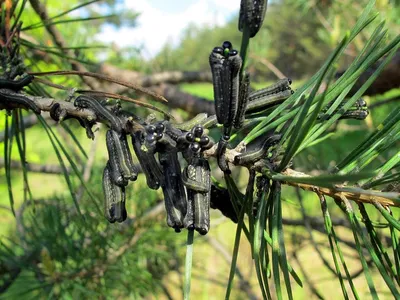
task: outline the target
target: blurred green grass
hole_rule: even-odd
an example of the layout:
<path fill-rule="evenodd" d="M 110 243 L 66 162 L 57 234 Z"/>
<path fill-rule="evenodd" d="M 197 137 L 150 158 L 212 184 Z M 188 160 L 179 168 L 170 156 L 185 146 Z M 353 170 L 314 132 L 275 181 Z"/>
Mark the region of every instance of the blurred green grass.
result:
<path fill-rule="evenodd" d="M 193 95 L 205 98 L 209 100 L 213 100 L 213 87 L 211 83 L 185 83 L 179 85 L 180 89 L 185 92 L 189 93 Z"/>

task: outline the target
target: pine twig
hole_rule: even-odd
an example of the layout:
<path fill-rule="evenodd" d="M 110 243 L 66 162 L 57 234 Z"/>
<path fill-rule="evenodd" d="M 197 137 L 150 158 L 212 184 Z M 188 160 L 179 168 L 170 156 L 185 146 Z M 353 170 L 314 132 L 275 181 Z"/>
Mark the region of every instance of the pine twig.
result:
<path fill-rule="evenodd" d="M 332 188 L 321 187 L 314 185 L 299 183 L 285 182 L 285 184 L 296 187 L 323 195 L 331 197 L 335 199 L 340 199 L 343 197 L 358 203 L 366 203 L 373 204 L 375 201 L 385 206 L 391 206 L 400 207 L 400 202 L 391 199 L 383 196 L 371 195 L 375 193 L 377 194 L 381 192 L 377 190 L 369 190 L 364 192 L 360 191 L 359 193 L 354 192 L 346 191 L 346 188 L 350 188 L 350 186 L 336 186 Z M 285 175 L 299 177 L 306 177 L 310 175 L 308 175 L 291 169 L 287 169 L 282 173 Z"/>

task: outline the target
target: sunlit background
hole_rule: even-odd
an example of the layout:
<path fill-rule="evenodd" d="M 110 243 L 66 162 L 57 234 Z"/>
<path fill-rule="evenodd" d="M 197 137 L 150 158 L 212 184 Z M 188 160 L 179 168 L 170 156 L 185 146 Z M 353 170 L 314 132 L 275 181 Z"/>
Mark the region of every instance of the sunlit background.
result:
<path fill-rule="evenodd" d="M 238 12 L 240 0 L 222 0 L 218 1 L 208 0 L 167 1 L 163 0 L 157 0 L 135 1 L 126 0 L 119 5 L 124 9 L 131 10 L 140 13 L 137 22 L 137 28 L 128 28 L 123 26 L 117 30 L 114 26 L 106 25 L 98 35 L 100 39 L 106 42 L 112 42 L 121 47 L 132 46 L 142 48 L 144 58 L 153 58 L 162 48 L 167 43 L 177 46 L 181 40 L 182 34 L 187 27 L 191 25 L 212 27 L 225 25 L 229 19 L 230 21 Z"/>

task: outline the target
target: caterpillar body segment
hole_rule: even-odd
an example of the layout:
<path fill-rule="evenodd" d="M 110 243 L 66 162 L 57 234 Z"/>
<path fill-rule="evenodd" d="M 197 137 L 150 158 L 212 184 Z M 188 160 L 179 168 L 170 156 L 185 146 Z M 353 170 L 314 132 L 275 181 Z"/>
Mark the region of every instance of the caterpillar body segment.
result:
<path fill-rule="evenodd" d="M 201 181 L 195 179 L 195 175 L 190 176 L 191 172 L 196 172 L 195 167 L 191 166 L 193 165 L 188 165 L 185 172 L 182 175 L 182 179 L 186 187 L 187 188 L 194 191 L 201 193 L 208 193 L 210 189 L 210 188 L 207 182 Z"/>
<path fill-rule="evenodd" d="M 210 65 L 213 78 L 215 109 L 218 123 L 222 124 L 224 127 L 223 137 L 219 140 L 217 158 L 219 166 L 223 172 L 230 172 L 228 165 L 225 160 L 225 153 L 232 127 L 237 119 L 238 110 L 239 86 L 239 72 L 242 65 L 242 61 L 237 51 L 232 49 L 232 44 L 227 41 L 222 44 L 222 47 L 215 47 L 210 55 Z"/>
<path fill-rule="evenodd" d="M 51 118 L 57 122 L 59 122 L 72 117 L 68 117 L 66 110 L 62 109 L 60 103 L 54 103 L 51 108 L 50 110 L 50 114 Z M 81 126 L 83 126 L 81 118 L 76 119 L 78 120 Z"/>
<path fill-rule="evenodd" d="M 137 179 L 137 175 L 138 171 L 134 165 L 128 143 L 125 134 L 119 134 L 113 130 L 108 130 L 106 134 L 106 141 L 109 158 L 110 163 L 112 171 L 116 174 L 120 174 L 119 178 L 121 175 L 125 186 L 129 180 L 134 181 Z M 121 184 L 121 180 L 116 179 L 115 183 L 119 185 Z"/>
<path fill-rule="evenodd" d="M 104 213 L 107 220 L 111 223 L 118 222 L 122 222 L 126 220 L 127 216 L 125 205 L 125 187 L 116 185 L 113 181 L 111 171 L 110 163 L 108 161 L 106 167 L 104 168 L 102 182 L 103 186 L 104 200 Z"/>
<path fill-rule="evenodd" d="M 0 89 L 9 89 L 14 91 L 18 91 L 24 89 L 22 88 L 28 85 L 33 81 L 34 77 L 33 75 L 28 75 L 16 80 L 12 80 L 8 79 L 0 78 Z"/>
<path fill-rule="evenodd" d="M 350 107 L 347 111 L 343 112 L 339 119 L 349 119 L 364 120 L 369 114 L 369 113 L 366 101 L 361 98 L 355 102 L 353 106 Z M 333 105 L 334 101 L 332 101 L 323 109 L 321 113 L 318 117 L 318 119 L 322 120 L 326 120 L 330 118 L 330 115 L 327 115 L 329 108 Z M 331 115 L 333 115 L 340 111 L 346 103 L 346 101 L 344 101 L 333 111 Z"/>
<path fill-rule="evenodd" d="M 254 37 L 257 33 L 261 27 L 263 22 L 267 6 L 267 0 L 241 0 L 239 16 L 238 30 L 243 32 L 245 26 L 248 28 L 250 37 Z"/>
<path fill-rule="evenodd" d="M 182 180 L 181 168 L 178 159 L 177 151 L 159 152 L 159 161 L 163 168 L 164 179 L 162 187 L 167 215 L 167 224 L 178 232 L 184 227 L 183 221 L 187 212 L 187 199 L 185 187 Z"/>
<path fill-rule="evenodd" d="M 169 121 L 166 121 L 165 124 L 165 133 L 169 135 L 174 141 L 178 143 L 179 140 L 182 139 L 184 131 L 181 130 L 175 127 L 173 123 L 172 125 Z"/>
<path fill-rule="evenodd" d="M 226 90 L 230 92 L 224 95 L 224 100 L 225 104 L 223 108 L 221 116 L 223 119 L 219 123 L 223 124 L 225 128 L 228 128 L 229 130 L 232 125 L 236 115 L 238 107 L 239 87 L 239 72 L 241 67 L 242 61 L 236 50 L 231 50 L 229 58 L 224 61 L 224 66 L 223 70 L 225 79 L 224 82 L 225 82 Z M 230 132 L 225 133 L 230 135 Z"/>
<path fill-rule="evenodd" d="M 205 235 L 209 231 L 210 225 L 210 217 L 209 213 L 210 205 L 210 190 L 211 186 L 210 169 L 208 161 L 204 159 L 200 159 L 200 163 L 197 172 L 201 174 L 197 174 L 195 175 L 201 180 L 202 184 L 208 186 L 208 192 L 204 193 L 197 193 L 194 198 L 195 214 L 195 228 L 200 234 Z"/>
<path fill-rule="evenodd" d="M 209 60 L 213 78 L 213 82 L 215 105 L 217 119 L 218 123 L 223 124 L 228 135 L 236 114 L 237 110 L 239 91 L 239 71 L 241 67 L 242 61 L 236 50 L 232 50 L 232 44 L 229 42 L 224 42 L 222 47 L 215 47 L 210 55 Z"/>
<path fill-rule="evenodd" d="M 119 140 L 120 142 L 120 146 L 122 150 L 124 161 L 125 166 L 126 164 L 127 173 L 128 171 L 126 178 L 130 180 L 130 181 L 134 181 L 137 179 L 138 175 L 138 171 L 133 161 L 130 148 L 127 140 L 127 136 L 124 134 L 122 134 Z"/>
<path fill-rule="evenodd" d="M 87 137 L 93 140 L 94 138 L 94 134 L 92 130 L 92 127 L 97 123 L 94 121 L 89 121 L 89 120 L 85 118 L 75 117 L 68 115 L 67 111 L 61 107 L 60 103 L 55 103 L 51 106 L 50 113 L 51 118 L 57 122 L 60 122 L 69 119 L 76 119 L 83 128 L 85 128 Z"/>
<path fill-rule="evenodd" d="M 210 218 L 209 214 L 210 202 L 210 188 L 211 190 L 210 168 L 207 160 L 198 156 L 195 160 L 194 158 L 191 165 L 190 163 L 184 170 L 185 176 L 183 176 L 185 185 L 187 189 L 188 201 L 187 213 L 184 219 L 185 228 L 197 230 L 200 234 L 204 235 L 208 232 L 210 225 Z M 198 185 L 193 185 L 192 182 L 198 182 Z M 187 179 L 191 179 L 189 183 Z"/>
<path fill-rule="evenodd" d="M 210 65 L 212 74 L 213 82 L 214 97 L 217 120 L 219 123 L 221 120 L 221 116 L 222 112 L 221 112 L 224 99 L 224 95 L 223 72 L 223 63 L 224 59 L 223 52 L 222 48 L 218 47 L 213 49 L 210 55 L 209 60 Z"/>
<path fill-rule="evenodd" d="M 108 130 L 106 134 L 106 144 L 109 158 L 108 165 L 110 169 L 110 173 L 113 183 L 120 186 L 126 186 L 128 183 L 128 178 L 129 170 L 124 160 L 124 154 L 122 151 L 118 133 L 112 130 Z"/>
<path fill-rule="evenodd" d="M 349 110 L 345 112 L 339 119 L 349 119 L 364 120 L 369 115 L 369 111 L 367 110 Z"/>
<path fill-rule="evenodd" d="M 146 181 L 149 188 L 156 190 L 162 185 L 163 175 L 160 165 L 158 164 L 154 155 L 155 153 L 155 143 L 153 144 L 150 142 L 145 143 L 146 133 L 142 131 L 138 131 L 131 135 L 133 148 L 135 152 L 142 169 L 142 170 L 146 177 Z"/>
<path fill-rule="evenodd" d="M 231 132 L 232 127 L 236 122 L 238 125 L 243 117 L 244 112 L 240 112 L 238 117 L 239 87 L 239 73 L 242 63 L 242 61 L 237 51 L 232 49 L 232 44 L 227 41 L 222 44 L 222 47 L 215 47 L 211 53 L 209 59 L 211 69 L 213 78 L 214 95 L 216 115 L 218 123 L 222 124 L 224 128 L 222 137 L 219 142 L 217 156 L 218 164 L 221 170 L 226 173 L 230 172 L 228 165 L 225 160 L 225 153 Z M 239 103 L 243 109 L 243 100 Z"/>
<path fill-rule="evenodd" d="M 157 147 L 157 151 L 160 152 L 160 151 L 164 151 L 164 149 L 168 149 L 166 150 L 168 151 L 172 149 L 176 149 L 177 147 L 177 143 L 172 137 L 167 134 L 164 134 L 158 139 L 157 143 L 158 143 Z"/>
<path fill-rule="evenodd" d="M 290 86 L 292 82 L 292 80 L 288 78 L 284 78 L 279 80 L 275 83 L 265 88 L 259 90 L 253 91 L 249 94 L 249 101 L 253 101 L 263 97 L 281 92 L 287 90 L 291 90 Z"/>
<path fill-rule="evenodd" d="M 245 120 L 245 114 L 249 97 L 249 93 L 250 81 L 249 75 L 247 72 L 240 83 L 239 95 L 238 100 L 238 106 L 234 121 L 234 126 L 237 130 L 238 129 L 242 128 L 243 125 Z"/>
<path fill-rule="evenodd" d="M 252 165 L 257 161 L 265 157 L 271 147 L 279 142 L 281 138 L 281 134 L 272 134 L 257 141 L 251 145 L 248 145 L 247 151 L 241 154 L 235 156 L 234 160 L 235 164 L 244 165 Z"/>
<path fill-rule="evenodd" d="M 355 104 L 358 109 L 367 109 L 367 105 L 366 101 L 362 98 L 361 98 L 357 100 Z"/>
<path fill-rule="evenodd" d="M 15 103 L 23 106 L 31 110 L 37 114 L 41 114 L 41 110 L 39 106 L 33 101 L 23 94 L 14 92 L 15 91 L 11 91 L 4 89 L 0 89 L 0 103 L 5 103 L 6 105 L 9 103 Z"/>
<path fill-rule="evenodd" d="M 282 103 L 287 99 L 293 94 L 293 91 L 289 89 L 290 90 L 286 90 L 280 91 L 276 93 L 264 95 L 256 98 L 254 96 L 252 99 L 250 95 L 249 97 L 249 101 L 247 105 L 246 113 L 254 112 L 264 110 L 268 108 Z"/>
<path fill-rule="evenodd" d="M 229 166 L 226 160 L 225 155 L 226 149 L 228 145 L 229 141 L 229 137 L 221 137 L 221 138 L 218 144 L 217 153 L 217 162 L 220 169 L 225 173 L 229 174 L 230 172 Z"/>
<path fill-rule="evenodd" d="M 123 129 L 123 125 L 119 117 L 118 117 L 105 107 L 95 98 L 90 96 L 85 95 L 81 95 L 76 98 L 74 102 L 74 106 L 81 109 L 87 108 L 93 110 L 97 117 L 104 120 L 108 121 L 110 127 L 117 132 L 121 133 Z"/>

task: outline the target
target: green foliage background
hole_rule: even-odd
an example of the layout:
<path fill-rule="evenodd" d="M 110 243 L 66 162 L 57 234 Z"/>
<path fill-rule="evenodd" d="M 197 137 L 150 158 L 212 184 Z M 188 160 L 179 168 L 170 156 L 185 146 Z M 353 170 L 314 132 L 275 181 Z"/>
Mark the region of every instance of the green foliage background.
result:
<path fill-rule="evenodd" d="M 33 196 L 32 202 L 24 201 L 26 194 L 21 170 L 12 170 L 12 183 L 17 215 L 13 216 L 10 209 L 4 168 L 0 168 L 1 235 L 0 262 L 1 284 L 13 278 L 13 270 L 19 271 L 13 284 L 1 297 L 6 299 L 29 298 L 136 298 L 181 298 L 185 234 L 176 234 L 165 225 L 165 211 L 152 215 L 152 209 L 162 202 L 162 192 L 148 190 L 142 177 L 128 188 L 128 209 L 130 220 L 125 224 L 108 224 L 85 193 L 79 204 L 85 219 L 81 218 L 75 209 L 62 174 L 28 174 Z M 255 77 L 255 87 L 265 86 L 277 78 L 261 62 L 264 57 L 286 75 L 294 78 L 294 86 L 298 86 L 317 71 L 348 28 L 355 23 L 363 4 L 349 1 L 318 1 L 311 6 L 308 1 L 285 1 L 273 1 L 269 7 L 265 23 L 257 38 L 251 41 L 248 65 Z M 103 22 L 135 25 L 136 14 L 132 12 L 122 18 L 116 17 L 86 21 L 90 24 L 75 21 L 59 28 L 70 47 L 76 47 L 77 58 L 90 70 L 96 71 L 100 63 L 99 56 L 106 57 L 104 61 L 119 67 L 149 74 L 169 70 L 196 71 L 209 69 L 208 56 L 211 48 L 229 39 L 235 45 L 239 45 L 241 37 L 237 30 L 237 18 L 232 19 L 225 27 L 199 28 L 189 25 L 179 46 L 173 49 L 167 44 L 154 59 L 145 62 L 141 59 L 140 48 L 115 49 L 94 38 Z M 212 214 L 212 228 L 207 237 L 196 237 L 192 283 L 192 298 L 223 298 L 229 274 L 229 259 L 234 240 L 235 226 L 214 210 Z M 340 288 L 335 276 L 327 269 L 315 250 L 315 244 L 319 246 L 321 255 L 331 262 L 330 252 L 325 232 L 311 231 L 304 225 L 284 227 L 288 258 L 303 280 L 304 288 L 293 285 L 295 300 L 323 294 L 328 298 Z M 400 104 L 395 102 L 373 109 L 365 122 L 341 121 L 334 135 L 318 145 L 306 149 L 293 160 L 296 170 L 311 174 L 324 172 L 341 160 Z M 285 186 L 283 192 L 283 217 L 288 220 L 303 220 L 305 215 L 322 220 L 317 196 Z M 42 61 L 28 48 L 23 52 L 28 68 L 42 71 L 71 68 L 65 56 L 55 49 L 44 27 L 27 31 L 52 57 L 52 61 Z M 236 276 L 233 294 L 238 299 L 260 294 L 248 244 L 242 238 L 238 266 L 241 276 Z M 59 162 L 44 129 L 38 125 L 27 129 L 27 159 L 30 163 L 55 164 Z M 104 144 L 104 127 L 99 130 L 93 169 L 88 185 L 96 199 L 102 199 L 101 174 L 107 156 Z M 337 234 L 343 239 L 343 248 L 351 272 L 357 272 L 361 266 L 355 252 L 351 229 L 338 225 Z M 387 21 L 390 37 L 399 33 L 399 5 L 390 1 L 378 1 L 377 6 Z M 59 125 L 52 128 L 62 139 L 63 145 L 76 161 L 80 170 L 84 170 L 86 158 Z M 370 34 L 368 30 L 356 38 L 347 55 L 339 62 L 342 68 L 347 67 Z M 212 100 L 212 84 L 181 84 L 183 90 Z M 66 121 L 87 153 L 93 152 L 92 143 L 74 121 Z M 46 3 L 50 15 L 56 15 L 84 1 L 68 1 L 63 4 L 53 0 Z M 391 297 L 376 269 L 370 269 L 380 296 Z M 23 15 L 24 26 L 41 22 L 28 4 Z M 362 299 L 370 294 L 363 276 L 357 276 L 354 282 Z M 366 99 L 369 105 L 400 94 L 400 90 L 392 90 L 386 94 Z M 77 11 L 80 18 L 99 17 L 97 11 L 88 6 Z M 53 82 L 69 86 L 80 86 L 80 79 L 60 77 Z M 400 147 L 399 141 L 380 156 L 382 160 L 392 157 Z M 247 172 L 239 172 L 236 179 L 242 191 L 247 183 Z M 117 1 L 107 1 L 102 7 L 109 14 L 120 13 L 113 10 Z M 383 221 L 382 215 L 371 209 L 369 216 L 378 222 Z M 66 93 L 51 89 L 52 97 L 65 99 Z M 330 210 L 333 220 L 342 215 L 338 206 Z M 317 9 L 331 27 L 329 31 L 317 16 Z M 78 190 L 80 183 L 77 177 L 71 174 L 72 185 Z M 0 113 L 0 131 L 4 130 L 5 113 Z M 186 117 L 183 111 L 173 110 L 173 114 L 179 118 Z M 18 159 L 18 150 L 14 146 L 11 158 Z M 126 245 L 130 245 L 120 257 L 116 253 Z M 4 143 L 0 143 L 0 153 L 4 153 Z M 378 161 L 369 167 L 373 169 L 382 162 Z M 215 171 L 215 176 L 221 180 L 221 174 Z M 395 211 L 395 218 L 399 219 L 399 210 Z M 137 235 L 141 237 L 136 241 L 131 240 Z M 302 202 L 297 201 L 300 193 Z M 74 19 L 67 15 L 64 19 Z"/>

